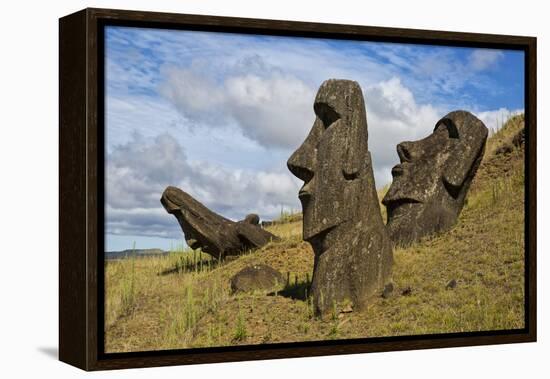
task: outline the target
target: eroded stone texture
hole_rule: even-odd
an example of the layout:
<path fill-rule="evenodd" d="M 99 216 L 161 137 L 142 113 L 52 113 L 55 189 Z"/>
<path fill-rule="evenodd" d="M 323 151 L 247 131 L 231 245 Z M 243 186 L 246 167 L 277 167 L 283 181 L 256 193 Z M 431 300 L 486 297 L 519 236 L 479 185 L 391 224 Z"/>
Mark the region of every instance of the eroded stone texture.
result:
<path fill-rule="evenodd" d="M 187 244 L 193 249 L 200 249 L 218 259 L 226 256 L 237 255 L 243 251 L 263 246 L 272 240 L 279 240 L 277 237 L 261 228 L 258 224 L 259 219 L 258 215 L 248 215 L 245 220 L 235 222 L 225 218 L 213 212 L 185 192 L 175 187 L 168 186 L 161 196 L 161 202 L 167 212 L 174 215 L 182 228 Z"/>
<path fill-rule="evenodd" d="M 483 156 L 488 130 L 480 120 L 467 111 L 455 111 L 448 114 L 438 121 L 432 134 L 422 140 L 400 143 L 396 148 L 401 163 L 392 168 L 393 181 L 382 202 L 386 206 L 388 218 L 387 227 L 391 238 L 397 245 L 407 245 L 435 232 L 447 230 L 454 225 L 464 205 L 464 201 L 470 185 Z"/>
<path fill-rule="evenodd" d="M 248 214 L 243 221 L 243 222 L 255 225 L 259 225 L 259 220 L 260 222 L 259 216 L 256 214 Z"/>
<path fill-rule="evenodd" d="M 288 160 L 287 164 L 290 171 L 305 183 L 298 194 L 303 210 L 303 238 L 311 244 L 315 254 L 311 293 L 317 311 L 322 313 L 352 301 L 354 310 L 360 308 L 389 281 L 393 259 L 391 242 L 382 220 L 374 180 L 370 154 L 368 150 L 368 134 L 365 105 L 360 87 L 355 81 L 330 79 L 324 82 L 319 89 L 314 103 L 315 121 L 307 138 Z"/>

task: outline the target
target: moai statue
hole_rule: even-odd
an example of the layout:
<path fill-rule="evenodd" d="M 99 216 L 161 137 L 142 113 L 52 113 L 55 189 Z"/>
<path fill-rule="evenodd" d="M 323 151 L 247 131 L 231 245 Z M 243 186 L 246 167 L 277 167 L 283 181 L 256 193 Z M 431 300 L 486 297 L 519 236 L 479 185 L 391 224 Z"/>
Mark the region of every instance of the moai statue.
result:
<path fill-rule="evenodd" d="M 276 236 L 263 229 L 259 225 L 259 216 L 250 213 L 243 221 L 234 222 L 219 215 L 212 211 L 185 192 L 178 188 L 169 186 L 164 191 L 161 198 L 161 202 L 167 212 L 174 215 L 182 228 L 187 243 L 191 249 L 201 249 L 215 258 L 220 259 L 226 256 L 237 255 L 246 250 L 262 247 L 271 241 L 280 240 Z"/>
<path fill-rule="evenodd" d="M 311 130 L 304 142 L 292 155 L 287 162 L 289 171 L 305 182 L 298 195 L 303 207 L 303 238 L 311 244 L 315 254 L 311 293 L 317 312 L 321 314 L 346 304 L 358 309 L 367 304 L 370 298 L 389 281 L 393 259 L 392 245 L 382 219 L 374 181 L 371 159 L 368 149 L 368 132 L 365 106 L 360 86 L 354 81 L 330 79 L 324 82 L 319 89 L 313 106 L 316 117 Z"/>
<path fill-rule="evenodd" d="M 467 111 L 455 111 L 448 114 L 436 123 L 433 133 L 424 139 L 413 142 L 402 142 L 396 148 L 401 163 L 392 168 L 393 181 L 383 200 L 388 216 L 387 226 L 391 239 L 398 245 L 405 246 L 417 241 L 424 236 L 451 228 L 455 224 L 464 204 L 465 198 L 473 178 L 483 157 L 488 130 L 480 120 Z"/>

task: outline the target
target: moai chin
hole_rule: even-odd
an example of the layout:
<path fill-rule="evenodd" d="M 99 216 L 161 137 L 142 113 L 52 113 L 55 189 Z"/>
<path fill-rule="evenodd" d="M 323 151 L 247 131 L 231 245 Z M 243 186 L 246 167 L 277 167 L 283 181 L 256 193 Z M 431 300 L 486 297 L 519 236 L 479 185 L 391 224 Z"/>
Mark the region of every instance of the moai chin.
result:
<path fill-rule="evenodd" d="M 424 236 L 451 228 L 455 224 L 464 204 L 465 198 L 473 178 L 483 157 L 488 130 L 480 120 L 467 111 L 455 111 L 448 114 L 436 123 L 433 133 L 423 139 L 412 142 L 402 142 L 396 147 L 400 162 L 392 170 L 393 181 L 382 202 L 386 206 L 388 218 L 387 226 L 391 239 L 398 245 L 405 246 L 417 241 Z"/>
<path fill-rule="evenodd" d="M 311 292 L 317 312 L 324 313 L 350 301 L 354 309 L 360 308 L 389 281 L 393 259 L 391 242 L 382 219 L 376 191 L 370 154 L 368 150 L 368 132 L 365 106 L 360 86 L 354 81 L 330 79 L 324 82 L 319 89 L 313 106 L 316 117 L 311 130 L 302 145 L 292 154 L 287 163 L 289 171 L 305 182 L 298 195 L 303 207 L 303 238 L 311 244 L 315 254 Z"/>

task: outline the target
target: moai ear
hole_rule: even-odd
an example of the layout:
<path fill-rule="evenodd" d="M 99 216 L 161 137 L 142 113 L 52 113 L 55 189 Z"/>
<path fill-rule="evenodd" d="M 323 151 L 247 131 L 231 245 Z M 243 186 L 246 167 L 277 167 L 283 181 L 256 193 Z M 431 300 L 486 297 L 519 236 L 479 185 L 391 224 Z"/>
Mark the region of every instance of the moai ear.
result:
<path fill-rule="evenodd" d="M 356 111 L 352 112 L 346 120 L 347 125 L 343 126 L 347 128 L 345 144 L 346 148 L 342 170 L 345 180 L 353 180 L 357 178 L 365 164 L 365 158 L 368 151 L 368 131 L 364 101 L 361 94 L 351 93 L 347 101 L 349 109 L 356 109 Z"/>
<path fill-rule="evenodd" d="M 451 151 L 443 173 L 443 181 L 452 194 L 458 195 L 458 192 L 470 174 L 475 165 L 478 164 L 478 160 L 482 158 L 488 131 L 486 127 L 481 123 L 468 126 L 468 129 L 462 128 L 463 130 L 459 131 L 452 120 L 448 119 L 444 119 L 440 122 L 445 124 L 449 130 L 449 137 L 454 142 L 454 146 Z"/>

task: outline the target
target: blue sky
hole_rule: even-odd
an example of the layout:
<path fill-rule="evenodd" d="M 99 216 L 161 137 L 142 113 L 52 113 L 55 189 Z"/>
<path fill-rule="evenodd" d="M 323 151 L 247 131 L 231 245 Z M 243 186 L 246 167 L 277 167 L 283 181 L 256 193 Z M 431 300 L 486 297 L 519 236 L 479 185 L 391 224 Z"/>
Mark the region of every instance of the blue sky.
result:
<path fill-rule="evenodd" d="M 175 218 L 165 212 L 158 200 L 167 184 L 178 186 L 215 211 L 236 221 L 252 211 L 264 219 L 274 218 L 283 210 L 300 210 L 297 192 L 302 183 L 286 170 L 286 160 L 306 136 L 314 120 L 312 105 L 316 91 L 324 80 L 334 78 L 355 80 L 361 85 L 365 98 L 369 131 L 369 148 L 372 154 L 377 188 L 391 181 L 391 168 L 398 160 L 395 148 L 398 142 L 422 138 L 430 133 L 436 121 L 450 111 L 460 109 L 470 110 L 484 121 L 489 128 L 496 129 L 508 115 L 524 111 L 524 53 L 515 51 L 265 36 L 118 27 L 107 27 L 105 49 L 106 85 L 106 247 L 108 251 L 130 248 L 135 240 L 137 248 L 159 247 L 167 249 L 173 244 L 181 244 L 182 234 Z"/>

